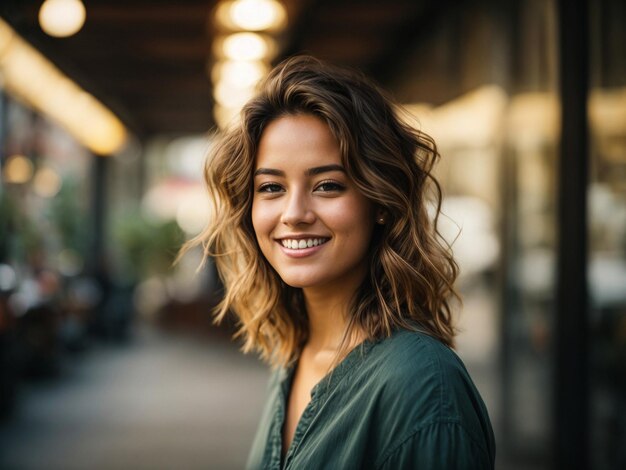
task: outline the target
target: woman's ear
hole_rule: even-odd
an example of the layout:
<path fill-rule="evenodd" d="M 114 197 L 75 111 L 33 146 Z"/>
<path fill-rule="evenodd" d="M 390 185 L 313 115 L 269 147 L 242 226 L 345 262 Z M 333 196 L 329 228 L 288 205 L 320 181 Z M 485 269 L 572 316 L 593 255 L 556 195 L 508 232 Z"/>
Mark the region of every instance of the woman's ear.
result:
<path fill-rule="evenodd" d="M 376 210 L 376 223 L 383 225 L 386 223 L 387 219 L 387 213 L 384 209 L 380 208 Z"/>

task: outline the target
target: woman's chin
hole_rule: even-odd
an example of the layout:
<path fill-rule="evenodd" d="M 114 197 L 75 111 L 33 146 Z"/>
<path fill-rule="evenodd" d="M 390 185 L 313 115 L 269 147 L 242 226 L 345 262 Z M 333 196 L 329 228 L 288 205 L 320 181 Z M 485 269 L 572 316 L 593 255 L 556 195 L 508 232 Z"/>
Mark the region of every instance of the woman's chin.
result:
<path fill-rule="evenodd" d="M 291 287 L 296 288 L 313 288 L 320 285 L 325 284 L 319 278 L 311 276 L 310 273 L 299 275 L 294 273 L 286 274 L 281 276 L 282 281 Z"/>
<path fill-rule="evenodd" d="M 317 284 L 314 283 L 306 280 L 287 278 L 282 278 L 284 283 L 293 288 L 301 288 L 301 289 L 313 287 Z"/>

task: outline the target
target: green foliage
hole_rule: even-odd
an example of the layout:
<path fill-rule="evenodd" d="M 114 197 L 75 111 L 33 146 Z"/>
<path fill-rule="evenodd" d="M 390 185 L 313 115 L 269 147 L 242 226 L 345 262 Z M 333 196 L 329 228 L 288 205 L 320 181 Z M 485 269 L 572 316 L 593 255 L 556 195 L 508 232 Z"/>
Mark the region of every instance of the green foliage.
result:
<path fill-rule="evenodd" d="M 180 247 L 184 241 L 184 235 L 175 221 L 155 221 L 147 218 L 137 210 L 116 218 L 113 230 L 114 243 L 126 273 L 136 280 L 155 275 L 162 275 L 168 273 L 172 268 L 172 264 Z"/>
<path fill-rule="evenodd" d="M 27 211 L 20 207 L 21 199 L 5 189 L 0 195 L 0 260 L 5 260 L 9 258 L 25 261 L 28 256 L 40 253 L 43 248 L 43 235 L 28 215 Z"/>
<path fill-rule="evenodd" d="M 66 180 L 63 185 L 61 190 L 57 195 L 52 202 L 49 213 L 51 221 L 58 232 L 62 246 L 73 250 L 85 257 L 88 250 L 90 235 L 89 231 L 90 221 L 85 210 L 81 207 L 79 195 L 81 190 L 76 183 Z"/>

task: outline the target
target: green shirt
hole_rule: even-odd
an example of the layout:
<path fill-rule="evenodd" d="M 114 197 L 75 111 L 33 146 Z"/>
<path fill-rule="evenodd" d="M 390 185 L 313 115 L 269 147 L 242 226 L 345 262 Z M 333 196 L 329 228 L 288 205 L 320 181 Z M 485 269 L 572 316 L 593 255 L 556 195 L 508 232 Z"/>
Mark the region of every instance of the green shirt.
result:
<path fill-rule="evenodd" d="M 443 469 L 493 469 L 495 456 L 494 436 L 485 406 L 460 359 L 453 351 L 438 341 L 424 334 L 402 330 L 385 339 L 373 342 L 367 341 L 355 349 L 312 389 L 310 402 L 302 414 L 286 457 L 282 459 L 282 430 L 294 368 L 276 371 L 270 383 L 269 395 L 247 464 L 247 469 Z"/>

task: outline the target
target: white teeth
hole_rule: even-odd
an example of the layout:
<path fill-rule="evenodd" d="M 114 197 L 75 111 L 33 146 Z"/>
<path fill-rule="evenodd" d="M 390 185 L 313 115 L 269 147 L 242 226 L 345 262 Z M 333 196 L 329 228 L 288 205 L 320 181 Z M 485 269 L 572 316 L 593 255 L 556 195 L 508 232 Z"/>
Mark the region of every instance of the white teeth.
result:
<path fill-rule="evenodd" d="M 298 239 L 300 240 L 292 239 L 285 239 L 281 240 L 282 245 L 286 248 L 293 249 L 302 249 L 320 245 L 326 242 L 328 239 L 319 238 L 317 239 Z"/>

